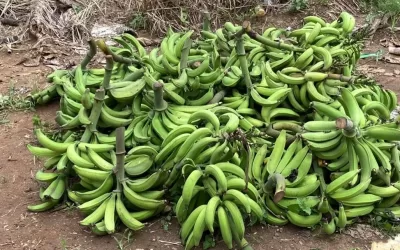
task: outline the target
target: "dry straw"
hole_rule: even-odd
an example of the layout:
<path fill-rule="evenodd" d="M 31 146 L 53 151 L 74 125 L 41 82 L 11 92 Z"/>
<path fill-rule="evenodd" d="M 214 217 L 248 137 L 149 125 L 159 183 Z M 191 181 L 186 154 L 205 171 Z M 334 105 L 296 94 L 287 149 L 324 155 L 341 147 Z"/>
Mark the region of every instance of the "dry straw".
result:
<path fill-rule="evenodd" d="M 228 19 L 232 20 L 245 15 L 261 2 L 260 0 L 190 0 L 192 1 L 184 0 L 140 0 L 134 2 L 134 7 L 139 13 L 143 13 L 146 19 L 147 25 L 151 33 L 157 33 L 155 34 L 165 33 L 169 27 L 173 28 L 174 30 L 195 29 L 199 28 L 202 21 L 202 12 L 207 11 L 211 14 L 211 18 L 214 27 L 220 25 L 223 21 Z"/>
<path fill-rule="evenodd" d="M 39 38 L 43 36 L 60 41 L 72 41 L 76 43 L 81 43 L 90 35 L 89 28 L 97 21 L 103 19 L 114 22 L 126 22 L 137 14 L 144 17 L 146 28 L 152 34 L 165 34 L 169 27 L 175 30 L 199 29 L 202 22 L 204 10 L 210 13 L 213 27 L 218 27 L 228 20 L 239 20 L 251 15 L 256 5 L 273 6 L 290 6 L 290 0 L 164 0 L 117 0 L 113 1 L 101 0 L 0 0 L 0 18 L 8 18 L 17 19 L 20 23 L 19 28 L 0 26 L 0 40 L 5 37 L 18 35 L 22 39 L 25 34 L 33 34 Z M 354 12 L 359 8 L 358 4 L 359 0 L 336 0 L 328 3 L 334 12 L 345 10 Z"/>
<path fill-rule="evenodd" d="M 44 35 L 48 35 L 55 39 L 64 40 L 71 40 L 74 42 L 81 42 L 89 33 L 87 28 L 92 17 L 97 15 L 102 12 L 106 2 L 105 0 L 76 0 L 72 1 L 62 0 L 0 0 L 0 18 L 11 18 L 16 19 L 20 22 L 19 31 L 20 35 L 27 33 L 24 31 L 29 30 L 29 33 L 34 34 L 39 37 Z M 5 28 L 3 27 L 3 34 L 8 35 Z"/>

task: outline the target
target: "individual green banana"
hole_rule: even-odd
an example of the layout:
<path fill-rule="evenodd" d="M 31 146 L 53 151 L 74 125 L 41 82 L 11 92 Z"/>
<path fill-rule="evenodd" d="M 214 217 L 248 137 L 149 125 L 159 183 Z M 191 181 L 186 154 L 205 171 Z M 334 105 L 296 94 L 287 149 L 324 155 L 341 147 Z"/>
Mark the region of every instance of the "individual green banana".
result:
<path fill-rule="evenodd" d="M 235 227 L 233 229 L 231 226 L 231 230 L 235 230 L 237 233 L 240 239 L 242 239 L 244 236 L 245 227 L 244 226 L 243 218 L 238 207 L 237 208 L 236 204 L 228 200 L 226 200 L 222 202 L 228 214 L 232 220 Z"/>
<path fill-rule="evenodd" d="M 312 227 L 319 223 L 322 218 L 322 214 L 321 213 L 308 215 L 309 216 L 305 216 L 291 212 L 290 209 L 287 213 L 287 217 L 290 222 L 295 225 L 301 227 Z"/>
<path fill-rule="evenodd" d="M 286 142 L 286 131 L 284 130 L 282 131 L 281 131 L 275 143 L 274 148 L 270 157 L 270 159 L 267 164 L 266 168 L 269 174 L 273 174 L 278 166 L 278 165 L 281 160 L 282 156 L 283 155 Z"/>
<path fill-rule="evenodd" d="M 212 112 L 208 110 L 199 110 L 191 115 L 189 118 L 188 123 L 191 123 L 196 121 L 203 120 L 203 119 L 211 123 L 212 124 L 215 131 L 218 132 L 220 128 L 220 123 L 218 117 Z"/>
<path fill-rule="evenodd" d="M 334 192 L 345 185 L 354 178 L 354 176 L 358 174 L 361 171 L 359 170 L 354 170 L 346 173 L 333 181 L 327 185 L 326 190 L 326 194 L 328 194 L 328 195 Z"/>
<path fill-rule="evenodd" d="M 342 201 L 341 201 L 344 206 L 355 207 L 362 207 L 372 205 L 375 203 L 379 202 L 383 199 L 382 198 L 376 195 L 370 194 L 358 194 L 360 195 L 350 198 L 346 199 Z"/>
<path fill-rule="evenodd" d="M 217 212 L 218 219 L 218 223 L 220 228 L 221 234 L 224 241 L 228 248 L 228 249 L 232 249 L 233 248 L 232 235 L 231 228 L 230 228 L 228 216 L 225 210 L 222 206 L 219 206 Z"/>
<path fill-rule="evenodd" d="M 143 224 L 132 216 L 126 208 L 122 201 L 120 192 L 117 194 L 116 205 L 116 211 L 118 215 L 118 216 L 123 223 L 124 225 L 133 230 L 139 230 L 143 228 L 144 226 L 144 224 Z"/>
<path fill-rule="evenodd" d="M 356 186 L 349 189 L 340 189 L 336 191 L 329 195 L 332 198 L 336 200 L 340 201 L 358 196 L 359 195 L 365 191 L 368 187 L 371 181 L 371 179 L 368 180 L 363 182 L 361 182 L 357 185 Z"/>

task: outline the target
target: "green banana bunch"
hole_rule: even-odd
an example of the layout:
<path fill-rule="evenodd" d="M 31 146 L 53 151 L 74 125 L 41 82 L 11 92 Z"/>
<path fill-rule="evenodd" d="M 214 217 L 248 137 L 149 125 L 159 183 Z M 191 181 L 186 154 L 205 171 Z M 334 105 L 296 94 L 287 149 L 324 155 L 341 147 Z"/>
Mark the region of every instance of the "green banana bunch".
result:
<path fill-rule="evenodd" d="M 367 77 L 353 75 L 361 54 L 361 43 L 351 41 L 355 18 L 345 11 L 336 20 L 330 23 L 317 16 L 305 17 L 303 26 L 292 31 L 269 26 L 261 36 L 246 23 L 242 27 L 229 22 L 214 31 L 207 29 L 200 31 L 201 38 L 196 39 L 193 31 L 175 32 L 170 28 L 159 46 L 147 52 L 137 38 L 129 34 L 114 37 L 117 46 L 106 46 L 103 41 L 89 42 L 90 49 L 83 61 L 72 70 L 56 70 L 47 77 L 51 86 L 29 97 L 36 104 L 45 104 L 60 96 L 60 106 L 55 119 L 61 130 L 60 136 L 52 136 L 40 128 L 33 131 L 40 146 L 26 145 L 34 156 L 45 159 L 42 169 L 36 172 L 35 179 L 44 185 L 39 192 L 41 204 L 28 206 L 29 210 L 38 212 L 48 210 L 67 199 L 72 200 L 86 217 L 79 223 L 89 226 L 96 235 L 113 234 L 119 221 L 132 230 L 142 230 L 145 221 L 162 213 L 169 204 L 175 204 L 172 210 L 181 225 L 180 237 L 187 250 L 199 245 L 204 233 L 220 234 L 228 249 L 234 248 L 251 249 L 245 238 L 245 224 L 258 222 L 278 225 L 293 224 L 300 227 L 313 227 L 320 224 L 327 235 L 343 229 L 357 217 L 373 213 L 389 220 L 399 217 L 398 201 L 400 197 L 400 161 L 397 142 L 400 138 L 399 121 L 391 119 L 391 113 L 397 106 L 397 95 Z M 88 64 L 99 48 L 106 56 L 105 68 L 87 68 Z"/>
<path fill-rule="evenodd" d="M 56 206 L 63 197 L 65 193 L 67 184 L 67 180 L 65 175 L 63 174 L 51 173 L 47 173 L 42 171 L 38 171 L 35 176 L 35 180 L 36 179 L 41 182 L 45 182 L 49 183 L 47 187 L 42 189 L 39 196 L 42 201 L 42 203 L 37 204 L 28 206 L 28 210 L 34 212 L 41 212 L 46 211 Z"/>

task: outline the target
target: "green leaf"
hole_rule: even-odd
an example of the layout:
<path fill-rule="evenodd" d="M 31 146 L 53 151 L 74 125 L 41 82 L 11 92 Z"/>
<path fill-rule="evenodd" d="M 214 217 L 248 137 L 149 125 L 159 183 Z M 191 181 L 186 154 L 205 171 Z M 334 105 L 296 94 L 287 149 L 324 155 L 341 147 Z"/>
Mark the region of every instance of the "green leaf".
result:
<path fill-rule="evenodd" d="M 203 243 L 203 248 L 204 250 L 209 249 L 215 247 L 216 244 L 214 239 L 210 235 L 207 235 L 206 234 L 205 239 Z"/>
<path fill-rule="evenodd" d="M 180 8 L 180 21 L 183 23 L 188 24 L 188 14 L 186 8 Z"/>
<path fill-rule="evenodd" d="M 34 114 L 32 120 L 34 127 L 40 127 L 42 126 L 42 122 L 40 116 L 36 114 Z"/>
<path fill-rule="evenodd" d="M 393 225 L 388 222 L 387 222 L 383 224 L 383 228 L 388 231 L 390 231 L 392 229 Z"/>
<path fill-rule="evenodd" d="M 311 207 L 309 207 L 305 201 L 305 199 L 303 198 L 297 198 L 297 202 L 301 210 L 308 215 L 312 214 L 311 213 Z"/>
<path fill-rule="evenodd" d="M 168 231 L 169 227 L 169 225 L 168 221 L 167 221 L 163 219 L 162 218 L 161 222 L 163 229 L 163 230 Z"/>
<path fill-rule="evenodd" d="M 250 217 L 250 221 L 249 225 L 251 226 L 255 225 L 258 221 L 258 217 L 253 213 L 248 217 Z"/>

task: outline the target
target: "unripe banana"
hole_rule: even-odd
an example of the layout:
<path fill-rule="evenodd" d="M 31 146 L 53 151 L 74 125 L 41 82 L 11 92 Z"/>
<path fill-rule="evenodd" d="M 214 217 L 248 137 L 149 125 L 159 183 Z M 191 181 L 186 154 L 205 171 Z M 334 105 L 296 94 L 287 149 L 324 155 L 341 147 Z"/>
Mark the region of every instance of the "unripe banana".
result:
<path fill-rule="evenodd" d="M 243 218 L 238 207 L 237 208 L 236 204 L 228 200 L 226 200 L 222 202 L 228 214 L 232 220 L 235 227 L 233 228 L 231 227 L 232 230 L 236 230 L 234 231 L 237 232 L 239 238 L 242 239 L 244 236 L 244 232 L 245 230 Z"/>
<path fill-rule="evenodd" d="M 334 218 L 333 220 L 332 218 L 330 222 L 327 221 L 323 222 L 323 230 L 326 234 L 330 235 L 334 233 L 335 233 L 336 229 L 336 226 Z"/>
<path fill-rule="evenodd" d="M 358 174 L 361 171 L 359 170 L 353 170 L 341 176 L 333 181 L 329 184 L 327 185 L 326 190 L 326 194 L 330 194 L 334 192 L 341 187 L 342 187 L 345 185 L 354 178 L 354 176 Z"/>
<path fill-rule="evenodd" d="M 345 228 L 345 227 L 347 223 L 347 218 L 344 207 L 342 203 L 339 203 L 339 211 L 337 219 L 338 217 L 338 219 L 336 223 L 337 226 L 341 229 Z"/>
<path fill-rule="evenodd" d="M 228 249 L 232 249 L 233 248 L 232 235 L 231 229 L 229 223 L 228 216 L 225 210 L 222 206 L 219 206 L 217 211 L 219 227 L 220 227 L 222 237 L 224 241 L 228 248 Z"/>
<path fill-rule="evenodd" d="M 344 206 L 355 207 L 362 207 L 372 205 L 375 203 L 379 202 L 383 199 L 381 197 L 371 194 L 359 194 L 359 195 L 354 197 L 343 200 L 342 203 Z"/>
<path fill-rule="evenodd" d="M 303 216 L 299 214 L 294 213 L 289 210 L 287 213 L 287 217 L 290 222 L 295 225 L 301 227 L 312 227 L 319 223 L 322 218 L 322 214 L 321 213 L 308 215 L 309 216 Z"/>
<path fill-rule="evenodd" d="M 374 210 L 374 206 L 372 205 L 368 205 L 370 206 L 364 206 L 360 207 L 350 208 L 345 209 L 345 213 L 347 218 L 351 218 L 364 216 L 370 213 Z"/>

